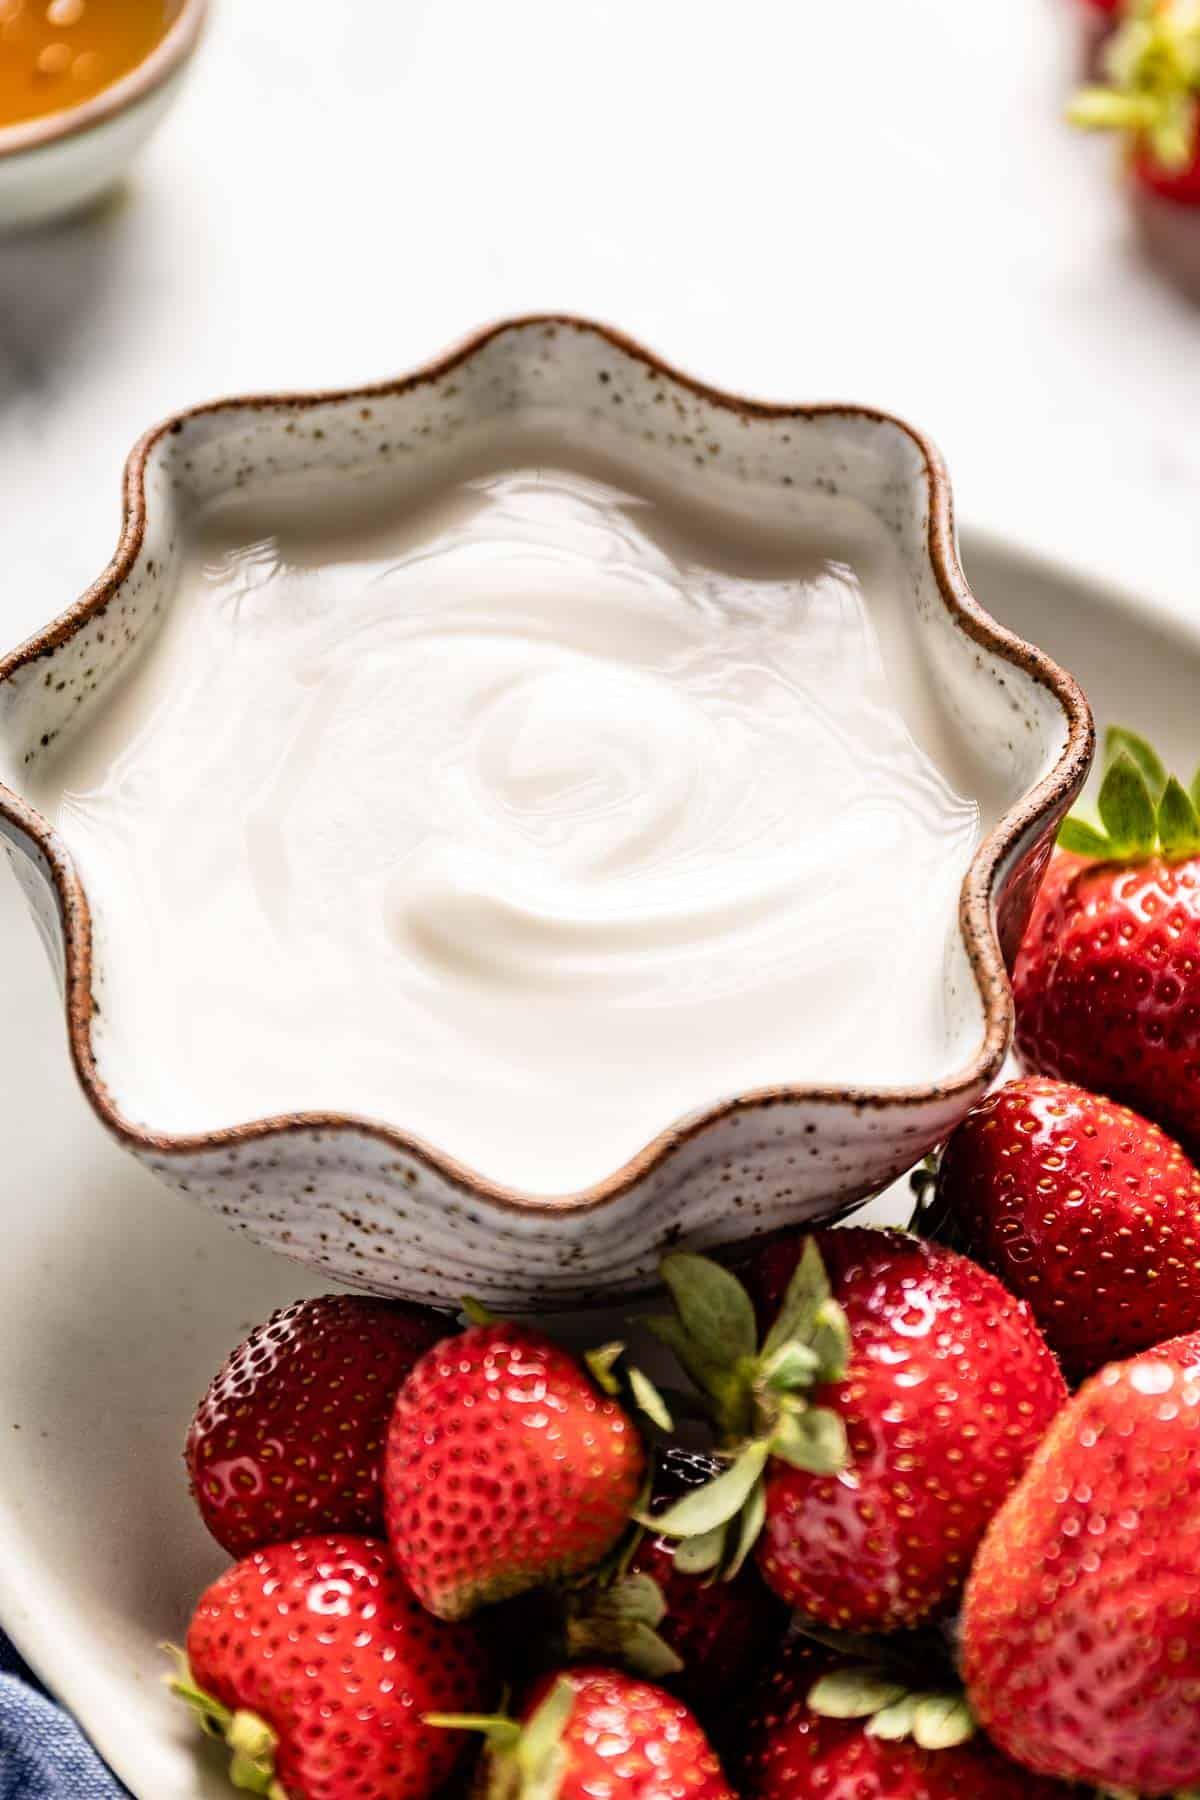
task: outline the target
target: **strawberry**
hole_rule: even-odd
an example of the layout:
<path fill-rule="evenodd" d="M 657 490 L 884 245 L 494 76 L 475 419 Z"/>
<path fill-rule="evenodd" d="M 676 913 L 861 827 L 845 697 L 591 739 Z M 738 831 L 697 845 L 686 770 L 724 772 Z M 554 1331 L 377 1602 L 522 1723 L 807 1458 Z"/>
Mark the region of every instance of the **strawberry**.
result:
<path fill-rule="evenodd" d="M 1104 831 L 1080 819 L 1068 819 L 1059 838 L 1067 853 L 1057 855 L 1037 902 L 1014 971 L 1018 1049 L 1028 1068 L 1103 1093 L 1147 1115 L 1190 1149 L 1200 1146 L 1200 822 L 1193 799 L 1166 772 L 1150 747 L 1127 732 L 1113 731 L 1108 738 L 1108 768 L 1098 800 Z"/>
<path fill-rule="evenodd" d="M 1022 1481 L 990 1525 L 967 1586 L 962 1622 L 962 1667 L 972 1704 L 982 1724 L 1003 1751 L 1036 1773 L 1157 1796 L 1200 1783 L 1200 1379 L 1200 1333 L 1099 1372 L 1086 1383 L 1055 1420 Z"/>
<path fill-rule="evenodd" d="M 939 1175 L 939 1195 L 957 1244 L 1028 1302 L 1070 1379 L 1079 1381 L 1106 1362 L 1145 1349 L 1200 1323 L 1200 1175 L 1176 1144 L 1141 1116 L 1075 1086 L 1033 1076 L 998 1089 L 973 1108 L 948 1141 Z"/>
<path fill-rule="evenodd" d="M 750 1727 L 751 1747 L 743 1765 L 739 1790 L 744 1800 L 961 1800 L 1064 1800 L 1069 1791 L 1055 1782 L 1035 1779 L 1003 1758 L 982 1736 L 974 1735 L 969 1715 L 954 1697 L 933 1692 L 917 1695 L 883 1671 L 841 1669 L 818 1676 L 809 1657 L 784 1664 L 758 1701 Z"/>
<path fill-rule="evenodd" d="M 844 1228 L 781 1241 L 758 1255 L 747 1274 L 768 1332 L 759 1342 L 751 1300 L 737 1278 L 702 1257 L 668 1256 L 662 1272 L 675 1297 L 677 1316 L 654 1322 L 705 1395 L 729 1463 L 719 1479 L 653 1520 L 659 1533 L 686 1540 L 677 1556 L 689 1567 L 738 1567 L 753 1543 L 765 1581 L 790 1605 L 826 1627 L 889 1632 L 912 1627 L 951 1607 L 988 1521 L 1017 1479 L 1066 1393 L 1061 1373 L 1024 1303 L 1009 1295 L 994 1277 L 954 1252 L 897 1232 Z"/>
<path fill-rule="evenodd" d="M 435 1715 L 435 1720 L 453 1728 L 469 1727 L 485 1732 L 488 1746 L 476 1790 L 488 1800 L 734 1800 L 718 1759 L 696 1718 L 682 1702 L 661 1688 L 605 1666 L 570 1667 L 549 1676 L 536 1686 L 519 1722 L 502 1716 Z"/>
<path fill-rule="evenodd" d="M 295 1303 L 252 1332 L 214 1378 L 193 1419 L 184 1453 L 194 1498 L 211 1535 L 235 1558 L 261 1546 L 320 1531 L 342 1531 L 382 1535 L 381 1461 L 386 1430 L 396 1391 L 420 1355 L 445 1333 L 446 1319 L 416 1307 L 362 1297 L 332 1294 Z"/>
<path fill-rule="evenodd" d="M 590 1660 L 602 1655 L 671 1688 L 700 1710 L 726 1705 L 743 1689 L 778 1645 L 787 1627 L 787 1612 L 749 1563 L 730 1582 L 711 1583 L 678 1567 L 679 1542 L 656 1534 L 652 1525 L 638 1529 L 632 1546 L 610 1578 L 571 1595 L 566 1638 L 570 1654 Z M 710 1456 L 676 1447 L 665 1451 L 656 1471 L 648 1517 L 713 1480 L 722 1466 Z"/>
<path fill-rule="evenodd" d="M 1114 130 L 1123 135 L 1133 179 L 1141 190 L 1188 210 L 1200 204 L 1200 18 L 1190 0 L 1130 0 L 1124 5 L 1109 5 L 1107 0 L 1092 0 L 1092 4 L 1111 15 L 1116 28 L 1103 45 L 1099 63 L 1106 82 L 1083 88 L 1068 111 L 1071 121 L 1085 128 Z"/>
<path fill-rule="evenodd" d="M 1200 207 L 1200 134 L 1194 131 L 1188 143 L 1186 156 L 1166 163 L 1160 160 L 1149 143 L 1142 140 L 1135 146 L 1131 165 L 1137 178 L 1146 189 L 1179 206 L 1189 208 Z"/>
<path fill-rule="evenodd" d="M 469 1740 L 424 1723 L 426 1711 L 486 1706 L 494 1692 L 488 1659 L 475 1626 L 434 1620 L 420 1606 L 394 1567 L 382 1542 L 364 1537 L 332 1535 L 257 1550 L 225 1572 L 201 1597 L 187 1634 L 187 1656 L 174 1689 L 194 1707 L 209 1733 L 225 1737 L 233 1753 L 233 1785 L 280 1800 L 356 1800 L 365 1795 L 414 1800 L 432 1795 L 451 1774 Z"/>
<path fill-rule="evenodd" d="M 1200 302 L 1200 130 L 1187 160 L 1175 167 L 1164 168 L 1141 146 L 1135 148 L 1131 157 L 1132 178 L 1129 187 L 1132 214 L 1141 247 L 1149 259 L 1176 289 L 1192 301 Z"/>
<path fill-rule="evenodd" d="M 797 1631 L 789 1635 L 755 1682 L 742 1709 L 741 1745 L 731 1764 L 739 1776 L 739 1792 L 753 1780 L 750 1771 L 760 1763 L 770 1740 L 784 1716 L 795 1703 L 806 1704 L 808 1695 L 819 1678 L 835 1671 L 849 1659 L 804 1633 Z"/>
<path fill-rule="evenodd" d="M 435 1346 L 420 1359 L 398 1392 L 388 1434 L 383 1479 L 388 1536 L 398 1565 L 426 1607 L 443 1618 L 462 1618 L 480 1607 L 589 1568 L 605 1557 L 625 1530 L 643 1484 L 647 1461 L 638 1430 L 619 1402 L 599 1390 L 575 1359 L 536 1329 L 489 1321 Z"/>
<path fill-rule="evenodd" d="M 1088 63 L 1106 83 L 1085 88 L 1071 107 L 1068 117 L 1086 128 L 1114 129 L 1124 140 L 1127 191 L 1140 241 L 1149 258 L 1183 294 L 1200 301 L 1200 17 L 1192 0 L 1128 0 L 1114 12 L 1092 11 Z"/>

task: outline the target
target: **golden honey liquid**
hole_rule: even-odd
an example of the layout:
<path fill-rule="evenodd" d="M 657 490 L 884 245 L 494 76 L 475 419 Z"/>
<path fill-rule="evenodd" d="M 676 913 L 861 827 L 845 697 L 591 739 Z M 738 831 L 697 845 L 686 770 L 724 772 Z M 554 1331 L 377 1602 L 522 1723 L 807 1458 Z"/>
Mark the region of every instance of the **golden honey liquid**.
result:
<path fill-rule="evenodd" d="M 169 0 L 0 0 L 0 128 L 71 108 L 89 100 L 140 64 L 161 40 L 176 9 Z"/>

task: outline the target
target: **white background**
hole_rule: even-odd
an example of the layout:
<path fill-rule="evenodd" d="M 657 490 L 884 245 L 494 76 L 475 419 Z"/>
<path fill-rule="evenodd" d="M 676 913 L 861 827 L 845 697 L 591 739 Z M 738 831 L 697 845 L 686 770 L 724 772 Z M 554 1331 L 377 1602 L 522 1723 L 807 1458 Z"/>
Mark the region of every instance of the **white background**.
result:
<path fill-rule="evenodd" d="M 735 0 L 214 0 L 215 19 L 189 89 L 125 191 L 84 223 L 0 247 L 0 638 L 7 646 L 66 604 L 105 562 L 115 539 L 119 465 L 136 435 L 166 410 L 231 391 L 360 381 L 396 373 L 475 325 L 513 309 L 572 308 L 613 320 L 707 379 L 773 398 L 857 399 L 901 411 L 933 434 L 951 462 L 962 516 L 1187 604 L 1200 542 L 1200 315 L 1143 266 L 1132 243 L 1109 144 L 1080 139 L 1059 121 L 1078 55 L 1076 0 Z"/>

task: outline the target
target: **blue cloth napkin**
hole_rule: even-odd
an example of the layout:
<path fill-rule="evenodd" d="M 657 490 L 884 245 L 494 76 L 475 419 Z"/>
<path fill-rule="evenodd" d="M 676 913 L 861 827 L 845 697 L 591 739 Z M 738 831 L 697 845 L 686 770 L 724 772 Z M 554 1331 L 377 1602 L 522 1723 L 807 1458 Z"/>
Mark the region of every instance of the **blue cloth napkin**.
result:
<path fill-rule="evenodd" d="M 7 1640 L 0 1633 L 0 1800 L 122 1800 L 126 1793 L 98 1757 L 73 1721 L 53 1702 Z"/>

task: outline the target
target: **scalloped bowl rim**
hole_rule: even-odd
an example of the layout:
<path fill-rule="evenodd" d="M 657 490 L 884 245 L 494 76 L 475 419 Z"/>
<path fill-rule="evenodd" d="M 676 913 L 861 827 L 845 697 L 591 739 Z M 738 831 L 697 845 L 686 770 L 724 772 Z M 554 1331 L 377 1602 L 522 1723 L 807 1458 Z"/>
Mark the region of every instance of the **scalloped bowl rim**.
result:
<path fill-rule="evenodd" d="M 984 1030 L 978 1053 L 962 1068 L 928 1086 L 879 1088 L 784 1084 L 749 1090 L 710 1104 L 661 1131 L 611 1175 L 576 1192 L 544 1195 L 493 1182 L 440 1149 L 386 1121 L 340 1112 L 289 1113 L 191 1134 L 159 1134 L 125 1119 L 99 1074 L 92 1043 L 92 929 L 88 898 L 67 846 L 43 817 L 0 782 L 0 813 L 38 848 L 51 872 L 64 942 L 65 990 L 69 1044 L 76 1075 L 98 1118 L 119 1141 L 142 1158 L 186 1158 L 301 1134 L 343 1132 L 370 1138 L 421 1165 L 464 1195 L 522 1215 L 558 1216 L 597 1210 L 634 1188 L 690 1140 L 728 1116 L 784 1103 L 875 1112 L 926 1106 L 986 1088 L 999 1072 L 1010 1042 L 1014 1018 L 1012 994 L 994 922 L 992 900 L 1005 861 L 1029 833 L 1073 795 L 1085 779 L 1094 748 L 1094 726 L 1088 702 L 1078 684 L 1047 655 L 992 619 L 972 596 L 958 556 L 949 476 L 933 442 L 901 418 L 871 406 L 838 403 L 796 404 L 751 400 L 701 382 L 611 326 L 573 315 L 546 313 L 504 318 L 467 336 L 452 348 L 397 379 L 347 388 L 250 395 L 212 401 L 170 415 L 142 436 L 124 466 L 122 527 L 115 555 L 102 575 L 54 622 L 0 661 L 0 683 L 65 641 L 111 601 L 138 559 L 148 521 L 144 477 L 148 460 L 159 441 L 197 419 L 228 413 L 351 405 L 400 395 L 443 378 L 507 332 L 551 326 L 593 335 L 702 400 L 741 417 L 778 421 L 848 417 L 892 428 L 907 436 L 919 453 L 929 494 L 927 554 L 948 613 L 974 642 L 1023 672 L 1057 699 L 1066 723 L 1066 744 L 1049 773 L 1000 818 L 975 851 L 960 891 L 959 928 L 983 1010 Z"/>

